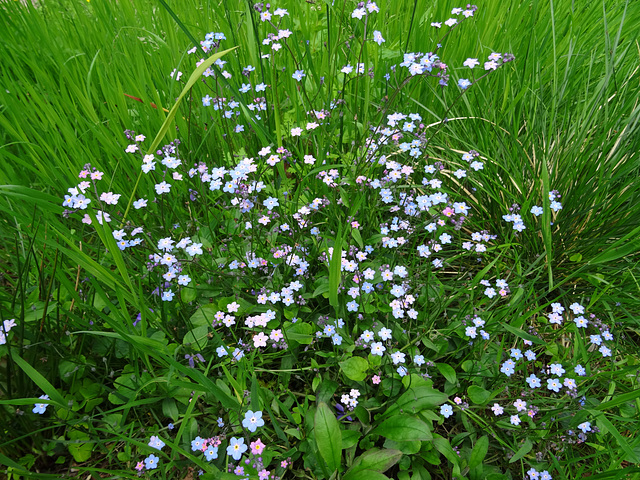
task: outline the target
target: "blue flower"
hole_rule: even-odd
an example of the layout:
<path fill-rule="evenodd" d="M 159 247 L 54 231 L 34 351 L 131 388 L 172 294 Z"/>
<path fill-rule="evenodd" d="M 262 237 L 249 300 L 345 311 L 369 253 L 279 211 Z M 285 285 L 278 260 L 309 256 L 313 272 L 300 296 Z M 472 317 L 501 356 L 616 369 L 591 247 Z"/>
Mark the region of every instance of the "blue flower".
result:
<path fill-rule="evenodd" d="M 255 432 L 258 427 L 264 426 L 264 421 L 262 418 L 262 412 L 260 411 L 254 412 L 250 410 L 246 412 L 244 420 L 242 421 L 242 425 L 246 428 L 251 432 Z"/>
<path fill-rule="evenodd" d="M 208 462 L 209 461 L 218 458 L 218 449 L 217 447 L 209 446 L 204 452 L 204 454 Z"/>
<path fill-rule="evenodd" d="M 244 443 L 244 439 L 231 438 L 229 445 L 227 448 L 227 454 L 237 461 L 241 458 L 242 454 L 246 451 L 248 447 Z"/>
<path fill-rule="evenodd" d="M 144 460 L 145 464 L 145 468 L 149 470 L 157 468 L 159 457 L 155 456 L 156 455 L 151 454 Z"/>
<path fill-rule="evenodd" d="M 34 408 L 32 409 L 33 413 L 42 414 L 44 414 L 48 405 L 47 403 L 36 403 Z M 38 398 L 45 400 L 49 399 L 48 395 L 43 395 Z"/>
<path fill-rule="evenodd" d="M 446 404 L 441 406 L 440 413 L 446 418 L 450 417 L 453 413 L 453 410 L 451 406 Z"/>
<path fill-rule="evenodd" d="M 459 79 L 458 84 L 459 88 L 460 88 L 463 90 L 467 89 L 470 85 L 471 87 L 471 82 L 467 79 Z"/>
<path fill-rule="evenodd" d="M 203 440 L 201 437 L 197 436 L 191 443 L 192 452 L 193 451 L 197 451 L 202 450 Z"/>

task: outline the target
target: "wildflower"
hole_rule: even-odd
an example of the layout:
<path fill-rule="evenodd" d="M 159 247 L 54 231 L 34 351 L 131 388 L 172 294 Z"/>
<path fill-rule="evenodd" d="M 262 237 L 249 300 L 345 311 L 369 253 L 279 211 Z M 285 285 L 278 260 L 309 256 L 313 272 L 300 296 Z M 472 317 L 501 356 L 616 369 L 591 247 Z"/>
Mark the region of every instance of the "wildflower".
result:
<path fill-rule="evenodd" d="M 526 381 L 532 389 L 541 387 L 541 384 L 540 379 L 533 374 L 531 374 L 527 379 L 526 377 Z"/>
<path fill-rule="evenodd" d="M 376 30 L 376 31 L 373 32 L 373 38 L 374 42 L 378 43 L 378 45 L 381 45 L 384 41 L 385 43 L 385 39 L 382 37 L 381 32 Z"/>
<path fill-rule="evenodd" d="M 378 333 L 378 334 L 382 340 L 387 340 L 392 338 L 392 332 L 390 329 L 386 328 L 383 327 Z"/>
<path fill-rule="evenodd" d="M 499 404 L 495 403 L 491 409 L 494 413 L 495 416 L 499 416 L 499 415 L 503 414 L 504 410 Z"/>
<path fill-rule="evenodd" d="M 263 453 L 265 445 L 260 439 L 258 439 L 250 444 L 251 452 L 254 455 L 260 455 Z"/>
<path fill-rule="evenodd" d="M 160 450 L 165 446 L 165 443 L 157 436 L 153 436 L 151 437 L 148 445 L 153 448 Z"/>
<path fill-rule="evenodd" d="M 585 328 L 588 326 L 588 322 L 582 315 L 580 316 L 575 318 L 574 321 L 575 323 L 578 328 Z"/>
<path fill-rule="evenodd" d="M 515 363 L 511 360 L 506 360 L 502 365 L 500 371 L 508 376 L 510 376 L 514 373 L 515 369 Z"/>
<path fill-rule="evenodd" d="M 584 367 L 579 364 L 574 368 L 575 373 L 580 376 L 584 376 L 586 375 L 586 371 Z"/>
<path fill-rule="evenodd" d="M 262 418 L 262 412 L 260 411 L 254 412 L 250 410 L 245 414 L 244 420 L 242 421 L 242 425 L 246 428 L 251 432 L 255 432 L 258 427 L 264 426 L 264 421 Z"/>
<path fill-rule="evenodd" d="M 142 461 L 138 461 L 135 468 L 138 472 L 141 472 L 144 468 L 144 462 Z"/>
<path fill-rule="evenodd" d="M 460 89 L 465 90 L 472 84 L 472 83 L 467 79 L 462 78 L 458 80 L 458 85 Z"/>
<path fill-rule="evenodd" d="M 227 454 L 237 461 L 241 458 L 242 454 L 246 451 L 248 447 L 244 443 L 244 438 L 238 438 L 232 437 L 227 448 Z"/>
<path fill-rule="evenodd" d="M 161 194 L 170 192 L 171 185 L 164 181 L 159 184 L 155 184 L 155 189 L 157 194 Z"/>
<path fill-rule="evenodd" d="M 380 376 L 378 375 L 374 375 L 372 378 L 372 383 L 376 385 L 380 384 L 381 380 Z"/>
<path fill-rule="evenodd" d="M 375 342 L 371 344 L 371 354 L 374 355 L 382 356 L 384 352 L 386 349 L 382 344 L 381 342 Z"/>
<path fill-rule="evenodd" d="M 133 202 L 133 205 L 135 209 L 139 209 L 143 208 L 147 206 L 147 200 L 143 198 L 141 199 L 139 199 Z"/>
<path fill-rule="evenodd" d="M 405 361 L 405 354 L 399 351 L 394 352 L 390 355 L 395 366 L 399 363 L 404 363 Z"/>
<path fill-rule="evenodd" d="M 560 389 L 562 385 L 559 380 L 560 379 L 547 379 L 547 388 L 557 393 Z"/>
<path fill-rule="evenodd" d="M 585 310 L 583 306 L 575 302 L 569 306 L 569 307 L 575 315 L 583 314 Z"/>
<path fill-rule="evenodd" d="M 550 367 L 550 373 L 554 375 L 561 376 L 565 373 L 565 371 L 561 364 L 551 364 Z"/>
<path fill-rule="evenodd" d="M 453 413 L 453 410 L 451 406 L 446 404 L 441 406 L 440 412 L 445 418 L 449 418 Z"/>
<path fill-rule="evenodd" d="M 48 405 L 47 403 L 36 403 L 32 411 L 34 413 L 40 414 L 44 414 Z M 48 400 L 50 396 L 46 395 L 41 395 L 43 396 L 38 397 L 43 400 Z"/>
<path fill-rule="evenodd" d="M 543 211 L 542 207 L 537 206 L 533 206 L 530 211 L 533 215 L 538 216 L 542 214 L 543 212 Z"/>
<path fill-rule="evenodd" d="M 171 289 L 170 289 L 163 292 L 161 297 L 162 301 L 172 301 L 175 295 L 172 291 Z"/>
<path fill-rule="evenodd" d="M 210 461 L 218 458 L 218 447 L 215 447 L 211 445 L 210 444 L 204 452 L 205 457 L 207 461 Z"/>
<path fill-rule="evenodd" d="M 148 470 L 154 469 L 158 466 L 159 457 L 155 456 L 156 455 L 151 454 L 144 460 L 145 464 L 145 468 Z"/>
<path fill-rule="evenodd" d="M 604 345 L 603 345 L 601 346 L 600 346 L 599 350 L 603 357 L 610 357 L 612 352 L 611 351 L 609 348 Z"/>
<path fill-rule="evenodd" d="M 306 75 L 303 70 L 296 70 L 292 77 L 293 78 L 299 82 L 301 81 L 304 76 L 306 76 Z"/>
<path fill-rule="evenodd" d="M 358 8 L 353 11 L 351 16 L 353 17 L 351 18 L 356 18 L 360 20 L 366 15 L 366 11 L 364 7 L 360 8 Z"/>
<path fill-rule="evenodd" d="M 204 441 L 201 437 L 197 436 L 191 443 L 192 452 L 193 451 L 200 451 L 202 448 Z"/>
<path fill-rule="evenodd" d="M 520 399 L 517 399 L 514 403 L 513 405 L 517 410 L 519 412 L 526 410 L 527 403 L 524 401 Z"/>
<path fill-rule="evenodd" d="M 520 424 L 521 422 L 521 420 L 519 416 L 517 415 L 511 415 L 510 419 L 510 423 L 516 426 Z"/>
<path fill-rule="evenodd" d="M 463 65 L 472 69 L 476 66 L 479 65 L 479 61 L 477 59 L 473 58 L 467 58 L 465 62 L 463 62 Z"/>
<path fill-rule="evenodd" d="M 586 433 L 592 430 L 590 422 L 585 422 L 578 425 L 578 427 L 581 431 L 582 430 L 583 433 Z"/>

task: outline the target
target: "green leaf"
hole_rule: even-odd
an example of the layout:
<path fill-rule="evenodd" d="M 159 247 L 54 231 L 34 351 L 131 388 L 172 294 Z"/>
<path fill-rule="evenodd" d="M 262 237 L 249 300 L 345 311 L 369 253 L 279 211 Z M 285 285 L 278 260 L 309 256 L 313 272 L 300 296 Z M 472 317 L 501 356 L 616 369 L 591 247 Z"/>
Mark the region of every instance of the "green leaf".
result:
<path fill-rule="evenodd" d="M 408 413 L 417 413 L 425 409 L 431 409 L 442 404 L 447 401 L 448 395 L 427 386 L 417 386 L 409 389 L 398 398 L 393 404 L 389 406 L 383 417 L 389 417 L 401 411 Z"/>
<path fill-rule="evenodd" d="M 447 381 L 453 384 L 456 384 L 456 375 L 455 371 L 450 365 L 442 363 L 437 363 L 437 367 L 440 373 L 444 376 Z"/>
<path fill-rule="evenodd" d="M 472 402 L 480 405 L 484 405 L 488 401 L 491 396 L 491 392 L 485 389 L 475 385 L 471 385 L 468 389 L 468 394 L 469 398 Z"/>
<path fill-rule="evenodd" d="M 525 456 L 526 454 L 530 452 L 533 446 L 533 445 L 531 441 L 532 440 L 526 439 L 524 443 L 520 448 L 514 455 L 510 460 L 509 463 L 513 463 L 519 460 Z"/>
<path fill-rule="evenodd" d="M 68 446 L 69 453 L 72 455 L 75 461 L 80 463 L 85 462 L 90 458 L 93 450 L 94 444 L 93 442 L 83 442 L 79 443 L 69 443 Z"/>
<path fill-rule="evenodd" d="M 364 453 L 357 458 L 355 460 L 352 466 L 345 476 L 346 477 L 351 474 L 361 470 L 373 471 L 383 473 L 393 466 L 402 458 L 403 454 L 401 451 L 393 449 L 373 449 Z"/>
<path fill-rule="evenodd" d="M 369 364 L 367 360 L 359 356 L 355 356 L 339 363 L 341 369 L 345 375 L 350 379 L 356 381 L 363 381 L 366 377 L 366 373 L 369 367 Z"/>
<path fill-rule="evenodd" d="M 329 299 L 330 303 L 337 311 L 339 307 L 338 298 L 338 290 L 341 279 L 342 245 L 342 226 L 340 226 L 338 230 L 329 264 Z"/>
<path fill-rule="evenodd" d="M 509 332 L 523 339 L 528 340 L 536 344 L 541 345 L 546 345 L 545 341 L 520 329 L 514 327 L 508 324 L 501 322 L 501 325 Z"/>
<path fill-rule="evenodd" d="M 452 463 L 457 466 L 459 462 L 459 457 L 457 453 L 453 449 L 450 444 L 449 440 L 440 436 L 436 436 L 438 437 L 433 438 L 433 444 L 436 449 L 442 454 Z"/>
<path fill-rule="evenodd" d="M 301 322 L 300 321 L 295 323 L 285 322 L 284 326 L 285 334 L 285 338 L 289 341 L 295 341 L 301 344 L 309 344 L 313 341 L 313 337 L 311 334 L 313 328 L 310 324 Z"/>
<path fill-rule="evenodd" d="M 185 334 L 183 340 L 183 345 L 189 345 L 190 348 L 196 351 L 200 351 L 207 345 L 208 341 L 207 337 L 209 332 L 209 326 L 200 326 L 193 329 Z"/>
<path fill-rule="evenodd" d="M 472 450 L 469 462 L 469 468 L 473 468 L 477 466 L 481 465 L 487 454 L 489 445 L 489 440 L 487 436 L 484 436 L 477 440 Z"/>
<path fill-rule="evenodd" d="M 190 318 L 190 322 L 194 327 L 199 326 L 209 326 L 213 324 L 213 320 L 215 319 L 215 315 L 218 310 L 217 306 L 214 304 L 206 304 L 199 308 Z"/>
<path fill-rule="evenodd" d="M 357 443 L 361 437 L 361 433 L 355 430 L 344 430 L 341 432 L 342 438 L 342 444 L 341 446 L 343 450 L 351 447 L 357 444 Z"/>
<path fill-rule="evenodd" d="M 382 422 L 371 434 L 384 436 L 386 438 L 396 441 L 432 440 L 431 428 L 423 421 L 413 416 L 400 414 L 402 415 L 396 415 Z"/>
<path fill-rule="evenodd" d="M 336 471 L 340 465 L 342 438 L 339 423 L 334 413 L 326 403 L 323 402 L 319 404 L 314 417 L 314 436 L 319 453 L 326 463 L 328 468 L 332 472 Z"/>
<path fill-rule="evenodd" d="M 389 480 L 389 478 L 383 474 L 372 470 L 359 470 L 352 473 L 349 473 L 343 477 L 343 480 Z"/>
<path fill-rule="evenodd" d="M 69 408 L 67 403 L 59 392 L 36 370 L 28 363 L 23 359 L 12 349 L 11 352 L 11 356 L 13 360 L 31 379 L 45 394 L 49 396 L 50 401 L 40 400 L 40 403 L 48 403 L 55 404 L 61 408 Z"/>

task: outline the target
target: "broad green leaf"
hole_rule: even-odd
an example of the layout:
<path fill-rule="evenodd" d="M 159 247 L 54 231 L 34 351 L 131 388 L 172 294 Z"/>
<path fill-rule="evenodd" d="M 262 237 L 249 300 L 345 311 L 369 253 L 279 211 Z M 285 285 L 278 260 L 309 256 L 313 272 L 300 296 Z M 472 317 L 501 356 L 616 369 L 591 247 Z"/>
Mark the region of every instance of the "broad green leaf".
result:
<path fill-rule="evenodd" d="M 383 416 L 388 417 L 401 412 L 408 413 L 417 413 L 425 409 L 430 409 L 440 405 L 447 401 L 448 395 L 427 386 L 417 386 L 409 389 L 405 392 L 394 402 L 389 407 Z"/>
<path fill-rule="evenodd" d="M 368 361 L 361 357 L 355 356 L 339 363 L 341 369 L 345 375 L 350 379 L 356 381 L 363 381 L 366 377 L 366 373 L 369 367 Z"/>
<path fill-rule="evenodd" d="M 459 462 L 459 457 L 457 453 L 453 449 L 450 444 L 449 439 L 438 436 L 433 439 L 433 443 L 434 447 L 452 463 L 457 466 Z"/>
<path fill-rule="evenodd" d="M 319 404 L 314 417 L 314 436 L 319 453 L 326 463 L 329 470 L 332 472 L 336 471 L 340 465 L 342 440 L 339 423 L 334 412 L 323 402 Z"/>
<path fill-rule="evenodd" d="M 533 446 L 533 445 L 531 441 L 532 440 L 526 439 L 524 443 L 514 455 L 510 460 L 509 463 L 513 463 L 521 459 L 527 454 L 530 452 Z"/>
<path fill-rule="evenodd" d="M 295 341 L 301 344 L 309 344 L 313 341 L 313 337 L 311 334 L 313 328 L 310 324 L 301 322 L 300 321 L 295 323 L 285 322 L 284 326 L 285 334 L 285 338 L 289 341 Z"/>
<path fill-rule="evenodd" d="M 455 371 L 450 365 L 443 363 L 439 363 L 438 362 L 437 367 L 440 373 L 444 376 L 447 381 L 453 384 L 456 384 L 456 375 Z"/>
<path fill-rule="evenodd" d="M 208 326 L 212 325 L 215 318 L 215 314 L 217 313 L 218 309 L 215 304 L 207 304 L 200 307 L 190 318 L 191 324 L 195 327 L 204 325 Z"/>
<path fill-rule="evenodd" d="M 472 402 L 480 405 L 484 405 L 488 401 L 491 396 L 491 392 L 485 389 L 475 385 L 471 385 L 468 389 L 467 393 L 468 393 L 469 398 Z"/>
<path fill-rule="evenodd" d="M 381 473 L 377 472 L 373 470 L 359 470 L 352 473 L 346 474 L 343 478 L 343 480 L 390 480 L 387 476 Z"/>
<path fill-rule="evenodd" d="M 355 430 L 344 430 L 341 432 L 342 438 L 342 450 L 347 449 L 357 444 L 357 443 L 361 437 L 361 433 Z"/>
<path fill-rule="evenodd" d="M 188 345 L 192 350 L 199 351 L 206 347 L 208 340 L 209 326 L 200 326 L 191 330 L 184 335 L 183 341 L 183 345 Z"/>
<path fill-rule="evenodd" d="M 400 414 L 392 416 L 380 424 L 371 434 L 376 435 L 380 435 L 392 440 L 399 441 L 432 440 L 431 428 L 423 421 L 413 416 Z"/>
<path fill-rule="evenodd" d="M 393 466 L 402 458 L 403 454 L 401 451 L 392 449 L 373 449 L 363 453 L 355 461 L 345 477 L 360 470 L 368 470 L 383 473 Z"/>
<path fill-rule="evenodd" d="M 489 440 L 487 436 L 483 436 L 478 439 L 473 447 L 470 458 L 469 463 L 469 467 L 472 468 L 481 465 L 487 454 L 489 445 Z"/>

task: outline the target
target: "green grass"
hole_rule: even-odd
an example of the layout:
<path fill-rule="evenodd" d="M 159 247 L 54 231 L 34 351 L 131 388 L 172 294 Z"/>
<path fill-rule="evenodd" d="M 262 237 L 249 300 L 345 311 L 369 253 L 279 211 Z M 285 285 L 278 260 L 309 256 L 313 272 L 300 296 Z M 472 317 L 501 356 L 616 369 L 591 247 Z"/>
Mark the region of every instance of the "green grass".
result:
<path fill-rule="evenodd" d="M 61 200 L 87 162 L 105 173 L 106 190 L 124 193 L 152 191 L 157 179 L 139 174 L 139 162 L 124 152 L 123 130 L 132 129 L 151 138 L 168 126 L 163 143 L 179 137 L 190 161 L 234 165 L 238 155 L 254 156 L 264 145 L 285 146 L 299 157 L 310 152 L 354 176 L 375 174 L 360 148 L 370 131 L 395 111 L 419 112 L 429 127 L 427 154 L 452 166 L 461 164 L 460 153 L 475 149 L 486 159 L 483 173 L 464 184 L 473 212 L 462 233 L 485 229 L 499 237 L 490 266 L 460 262 L 467 270 L 451 271 L 442 283 L 415 259 L 401 259 L 424 276 L 425 319 L 411 326 L 430 339 L 437 364 L 454 363 L 459 381 L 492 390 L 491 377 L 462 367 L 465 361 L 492 364 L 518 335 L 558 298 L 600 308 L 602 318 L 619 326 L 618 354 L 607 371 L 593 372 L 588 410 L 598 422 L 604 445 L 588 444 L 556 459 L 553 478 L 578 478 L 586 471 L 608 478 L 622 478 L 624 467 L 637 462 L 638 366 L 640 213 L 639 43 L 640 5 L 636 2 L 490 2 L 443 39 L 438 55 L 453 67 L 447 91 L 424 79 L 406 79 L 391 70 L 405 52 L 428 51 L 444 32 L 428 25 L 450 18 L 452 1 L 378 2 L 380 10 L 367 24 L 351 19 L 354 2 L 285 2 L 292 34 L 278 70 L 260 56 L 267 26 L 257 20 L 250 3 L 223 1 L 112 2 L 44 1 L 36 8 L 7 0 L 0 8 L 0 186 L 0 317 L 17 319 L 20 340 L 9 348 L 0 345 L 0 399 L 4 437 L 0 444 L 0 460 L 25 477 L 65 471 L 75 459 L 84 474 L 138 478 L 133 468 L 150 432 L 168 434 L 163 418 L 176 420 L 171 454 L 163 454 L 164 478 L 209 464 L 188 449 L 201 424 L 214 427 L 217 415 L 240 415 L 240 405 L 258 407 L 300 432 L 294 435 L 274 424 L 271 439 L 285 458 L 294 454 L 293 441 L 301 435 L 306 460 L 298 459 L 297 475 L 316 458 L 311 475 L 329 477 L 337 460 L 317 451 L 339 428 L 323 416 L 342 377 L 314 375 L 310 368 L 337 366 L 337 351 L 314 357 L 300 351 L 265 361 L 262 370 L 223 369 L 211 359 L 201 370 L 185 367 L 184 354 L 199 352 L 210 322 L 196 307 L 262 287 L 265 277 L 240 279 L 224 274 L 217 264 L 244 255 L 247 242 L 257 249 L 276 239 L 240 236 L 233 213 L 213 213 L 219 199 L 191 207 L 162 201 L 157 215 L 147 214 L 150 233 L 165 237 L 174 222 L 185 233 L 199 225 L 199 238 L 211 243 L 212 259 L 201 265 L 200 275 L 220 279 L 181 296 L 183 311 L 149 297 L 157 282 L 144 272 L 146 259 L 121 255 L 108 230 L 63 220 Z M 224 58 L 235 73 L 251 63 L 255 79 L 270 85 L 263 122 L 237 136 L 200 104 L 204 94 L 230 96 L 247 80 L 238 73 L 211 86 L 197 82 L 184 98 L 172 123 L 163 123 L 202 53 L 184 53 L 210 30 L 227 34 L 223 48 L 240 47 Z M 450 446 L 460 447 L 463 460 L 473 462 L 489 431 L 494 435 L 487 464 L 511 475 L 525 475 L 524 463 L 505 461 L 505 452 L 519 452 L 527 437 L 509 434 L 472 412 L 455 425 L 433 427 L 446 439 L 421 454 L 424 459 L 443 454 L 451 466 L 431 470 L 432 478 L 446 477 L 461 469 Z M 481 353 L 466 351 L 465 339 L 455 333 L 463 316 L 475 313 L 473 302 L 483 300 L 468 287 L 492 275 L 509 280 L 513 294 L 507 306 L 484 302 L 493 322 L 507 325 L 500 342 Z M 334 232 L 313 252 L 359 244 L 346 219 L 362 213 L 373 226 L 385 219 L 381 211 L 363 209 L 378 199 L 352 184 L 340 190 L 344 208 L 329 207 L 322 223 Z M 329 190 L 312 173 L 299 179 L 300 165 L 286 172 L 280 167 L 269 178 L 269 192 L 288 190 L 297 208 Z M 470 70 L 459 66 L 468 56 L 483 59 L 493 52 L 512 52 L 516 58 L 460 96 L 457 78 L 472 78 Z M 312 289 L 316 289 L 314 315 L 344 311 L 339 262 Z M 308 122 L 307 111 L 327 109 L 336 98 L 346 101 L 340 120 L 325 122 L 315 135 L 296 140 L 288 135 L 291 128 Z M 565 330 L 544 333 L 557 344 L 556 361 L 586 358 L 586 338 Z M 544 205 L 545 215 L 527 221 L 527 229 L 518 236 L 502 218 L 516 202 L 527 213 L 533 205 Z M 51 397 L 59 421 L 43 422 L 30 411 L 40 389 Z M 339 69 L 361 62 L 372 75 L 345 80 Z M 563 207 L 559 214 L 549 214 L 548 192 L 559 190 Z M 371 428 L 384 429 L 372 419 L 383 412 L 386 396 L 369 405 Z M 360 40 L 379 29 L 387 41 L 380 47 Z M 543 437 L 537 438 L 549 452 L 563 439 Z M 569 424 L 550 410 L 542 413 L 550 424 Z M 366 243 L 380 232 L 365 226 L 361 235 Z M 169 77 L 174 67 L 184 72 L 183 84 Z M 300 68 L 308 74 L 299 84 L 290 75 Z M 344 462 L 354 462 L 355 449 L 345 449 Z M 241 99 L 242 121 L 248 125 L 249 110 Z M 440 377 L 440 387 L 453 395 L 454 389 Z M 483 478 L 481 470 L 470 469 L 468 478 Z M 535 463 L 535 449 L 520 456 Z M 413 478 L 428 478 L 416 464 Z M 302 338 L 310 332 L 292 329 L 288 332 Z M 407 473 L 397 465 L 388 475 Z M 131 322 L 141 312 L 139 331 Z M 385 263 L 399 260 L 385 252 Z M 425 158 L 414 163 L 421 171 Z"/>

